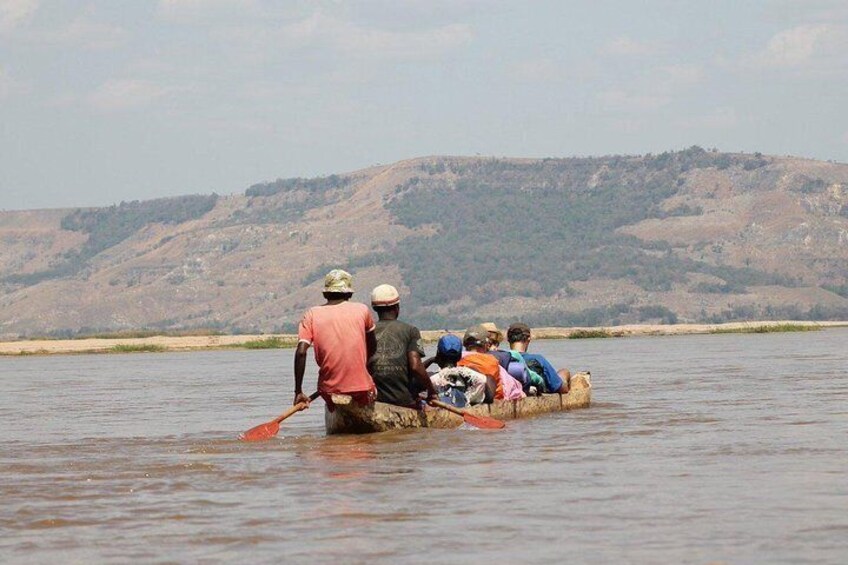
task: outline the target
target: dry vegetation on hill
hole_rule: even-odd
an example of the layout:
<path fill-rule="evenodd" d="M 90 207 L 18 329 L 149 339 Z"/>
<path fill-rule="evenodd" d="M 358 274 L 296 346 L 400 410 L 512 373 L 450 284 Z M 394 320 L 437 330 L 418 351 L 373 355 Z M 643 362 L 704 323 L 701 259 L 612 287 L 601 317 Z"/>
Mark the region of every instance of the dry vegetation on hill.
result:
<path fill-rule="evenodd" d="M 537 160 L 429 157 L 318 179 L 289 179 L 255 185 L 237 196 L 198 196 L 124 204 L 104 209 L 0 212 L 0 335 L 64 335 L 131 328 L 171 330 L 202 327 L 230 332 L 291 331 L 303 309 L 320 299 L 320 276 L 331 265 L 356 271 L 357 299 L 364 301 L 371 286 L 390 281 L 405 293 L 404 316 L 426 328 L 459 327 L 483 317 L 504 323 L 520 318 L 533 324 L 586 326 L 640 322 L 715 322 L 744 319 L 848 319 L 848 166 L 810 160 L 712 152 L 697 148 L 659 155 Z"/>

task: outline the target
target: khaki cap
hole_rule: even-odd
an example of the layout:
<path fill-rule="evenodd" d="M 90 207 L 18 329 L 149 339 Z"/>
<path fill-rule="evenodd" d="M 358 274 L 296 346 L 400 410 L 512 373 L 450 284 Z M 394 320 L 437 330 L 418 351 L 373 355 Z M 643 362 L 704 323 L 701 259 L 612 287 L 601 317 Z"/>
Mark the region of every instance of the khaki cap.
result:
<path fill-rule="evenodd" d="M 340 269 L 335 269 L 326 274 L 324 281 L 324 287 L 323 292 L 336 293 L 353 293 L 352 278 L 352 274 Z"/>
<path fill-rule="evenodd" d="M 503 341 L 503 334 L 497 327 L 493 322 L 487 322 L 479 325 L 485 329 L 491 335 L 489 336 L 492 341 L 499 342 Z"/>
<path fill-rule="evenodd" d="M 383 284 L 374 288 L 371 294 L 371 304 L 375 307 L 384 307 L 393 306 L 400 303 L 400 298 L 397 290 L 393 285 Z"/>

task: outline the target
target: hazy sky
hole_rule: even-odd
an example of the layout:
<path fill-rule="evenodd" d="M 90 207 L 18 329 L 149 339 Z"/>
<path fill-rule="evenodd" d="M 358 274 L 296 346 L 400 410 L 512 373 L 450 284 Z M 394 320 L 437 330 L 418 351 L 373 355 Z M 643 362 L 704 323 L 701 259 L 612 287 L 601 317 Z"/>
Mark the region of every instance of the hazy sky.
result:
<path fill-rule="evenodd" d="M 0 209 L 101 205 L 177 194 L 239 192 L 255 182 L 283 177 L 323 175 L 424 155 L 562 156 L 657 152 L 691 145 L 848 161 L 848 0 L 589 0 L 585 1 L 379 0 L 366 2 L 269 0 L 0 0 Z"/>

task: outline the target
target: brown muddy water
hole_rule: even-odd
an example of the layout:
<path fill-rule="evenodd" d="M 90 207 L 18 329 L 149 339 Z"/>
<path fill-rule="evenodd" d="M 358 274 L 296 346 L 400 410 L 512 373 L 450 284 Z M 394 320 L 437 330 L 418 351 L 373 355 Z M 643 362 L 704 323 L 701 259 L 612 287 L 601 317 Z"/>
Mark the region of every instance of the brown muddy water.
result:
<path fill-rule="evenodd" d="M 848 329 L 791 334 L 694 336 L 538 342 L 532 348 L 548 355 L 555 365 L 593 370 L 594 405 L 586 410 L 509 423 L 504 431 L 424 430 L 355 437 L 324 437 L 321 402 L 285 423 L 277 439 L 260 445 L 239 443 L 236 434 L 285 410 L 291 398 L 292 351 L 226 351 L 193 353 L 0 358 L 0 563 L 181 562 L 286 562 L 695 563 L 848 563 Z"/>

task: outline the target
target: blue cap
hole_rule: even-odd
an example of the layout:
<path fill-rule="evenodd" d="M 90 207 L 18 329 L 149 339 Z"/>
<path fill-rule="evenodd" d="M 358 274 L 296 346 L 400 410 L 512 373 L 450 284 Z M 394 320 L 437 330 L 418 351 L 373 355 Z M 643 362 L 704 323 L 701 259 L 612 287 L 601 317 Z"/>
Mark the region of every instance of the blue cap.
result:
<path fill-rule="evenodd" d="M 440 338 L 437 345 L 437 354 L 442 357 L 451 358 L 460 358 L 462 351 L 462 343 L 459 337 L 452 334 L 447 334 Z"/>

